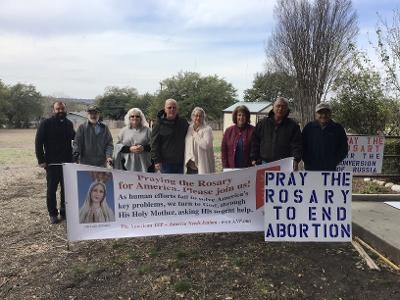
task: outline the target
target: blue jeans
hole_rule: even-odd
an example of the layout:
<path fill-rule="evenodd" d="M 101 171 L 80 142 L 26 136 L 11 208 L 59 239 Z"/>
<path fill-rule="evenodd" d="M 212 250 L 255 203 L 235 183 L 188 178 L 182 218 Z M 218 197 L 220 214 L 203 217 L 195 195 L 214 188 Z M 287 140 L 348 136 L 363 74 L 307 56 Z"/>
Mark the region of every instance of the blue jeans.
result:
<path fill-rule="evenodd" d="M 162 162 L 161 165 L 161 173 L 182 174 L 183 174 L 183 163 L 172 163 Z"/>

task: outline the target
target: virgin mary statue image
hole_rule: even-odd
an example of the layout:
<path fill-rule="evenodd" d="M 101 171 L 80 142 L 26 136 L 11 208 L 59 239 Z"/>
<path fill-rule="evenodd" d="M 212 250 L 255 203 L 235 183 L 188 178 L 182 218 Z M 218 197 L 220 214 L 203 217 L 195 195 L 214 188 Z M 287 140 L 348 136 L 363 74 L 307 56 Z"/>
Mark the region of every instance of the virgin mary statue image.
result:
<path fill-rule="evenodd" d="M 106 199 L 107 194 L 106 187 L 104 183 L 100 181 L 94 181 L 90 186 L 88 191 L 84 202 L 79 212 L 79 217 L 80 223 L 96 223 L 111 222 L 115 221 L 115 216 L 113 211 L 108 205 Z"/>

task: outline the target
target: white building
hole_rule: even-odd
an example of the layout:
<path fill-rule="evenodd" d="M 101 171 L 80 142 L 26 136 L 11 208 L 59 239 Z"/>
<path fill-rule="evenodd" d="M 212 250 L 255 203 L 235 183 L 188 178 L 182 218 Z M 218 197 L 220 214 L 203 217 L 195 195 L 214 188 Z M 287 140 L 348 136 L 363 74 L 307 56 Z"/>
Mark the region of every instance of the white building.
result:
<path fill-rule="evenodd" d="M 237 106 L 244 105 L 249 109 L 250 113 L 250 124 L 255 125 L 259 120 L 260 119 L 266 116 L 272 110 L 273 104 L 274 103 L 268 102 L 238 102 L 223 110 L 223 131 L 230 126 L 234 124 L 232 120 L 232 113 Z"/>

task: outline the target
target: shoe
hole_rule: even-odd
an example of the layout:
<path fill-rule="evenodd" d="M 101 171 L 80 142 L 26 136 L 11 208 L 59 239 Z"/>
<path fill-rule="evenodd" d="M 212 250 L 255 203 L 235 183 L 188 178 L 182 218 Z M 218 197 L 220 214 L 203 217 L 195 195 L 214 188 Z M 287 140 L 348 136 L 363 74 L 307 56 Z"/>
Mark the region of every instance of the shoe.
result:
<path fill-rule="evenodd" d="M 60 207 L 59 213 L 60 211 L 60 221 L 66 220 L 65 219 L 65 207 L 61 208 Z"/>
<path fill-rule="evenodd" d="M 58 219 L 57 216 L 50 216 L 50 224 L 57 224 L 58 223 Z"/>

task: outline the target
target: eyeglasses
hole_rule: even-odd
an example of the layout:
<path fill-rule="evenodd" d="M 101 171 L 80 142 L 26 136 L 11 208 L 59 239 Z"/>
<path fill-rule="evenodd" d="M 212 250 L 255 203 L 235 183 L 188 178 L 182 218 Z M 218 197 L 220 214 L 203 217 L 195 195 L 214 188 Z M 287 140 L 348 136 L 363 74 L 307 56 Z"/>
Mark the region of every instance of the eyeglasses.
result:
<path fill-rule="evenodd" d="M 331 111 L 326 109 L 322 109 L 317 112 L 319 114 L 324 114 L 328 115 L 331 114 Z"/>
<path fill-rule="evenodd" d="M 131 115 L 130 118 L 140 118 L 140 116 L 138 115 Z"/>

